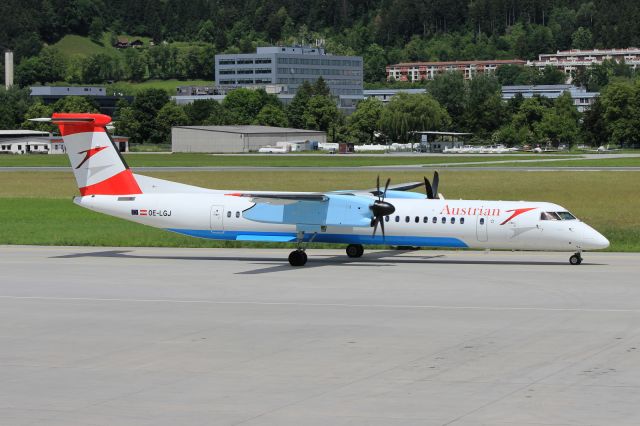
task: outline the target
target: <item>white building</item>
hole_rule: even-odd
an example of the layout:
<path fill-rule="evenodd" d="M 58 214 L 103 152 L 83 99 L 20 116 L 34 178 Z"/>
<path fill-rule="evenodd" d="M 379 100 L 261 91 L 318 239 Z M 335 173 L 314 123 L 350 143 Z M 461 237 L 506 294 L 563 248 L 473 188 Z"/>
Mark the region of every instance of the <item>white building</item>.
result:
<path fill-rule="evenodd" d="M 326 142 L 326 133 L 321 131 L 263 126 L 246 125 L 248 126 L 177 126 L 172 128 L 172 152 L 181 152 L 222 153 L 233 153 L 256 152 L 265 147 L 287 146 L 286 142 L 293 143 L 297 146 L 302 141 L 309 141 L 310 146 L 316 146 Z"/>
<path fill-rule="evenodd" d="M 635 69 L 640 65 L 640 49 L 633 47 L 620 49 L 602 49 L 582 50 L 578 49 L 563 51 L 559 51 L 549 54 L 540 54 L 537 61 L 528 61 L 527 66 L 536 67 L 541 70 L 548 66 L 553 66 L 564 72 L 567 76 L 567 82 L 571 83 L 571 74 L 578 69 L 600 64 L 605 60 L 612 60 L 618 62 L 623 62 Z"/>
<path fill-rule="evenodd" d="M 562 95 L 564 92 L 568 92 L 571 96 L 574 104 L 579 112 L 583 112 L 591 106 L 599 95 L 599 92 L 589 92 L 584 88 L 566 84 L 562 85 L 535 85 L 505 86 L 502 87 L 502 100 L 508 100 L 520 94 L 525 98 L 530 98 L 534 96 L 540 96 L 555 99 Z"/>
<path fill-rule="evenodd" d="M 65 153 L 64 144 L 60 141 L 58 143 L 56 138 L 52 138 L 48 132 L 28 130 L 0 130 L 0 154 L 60 154 Z"/>

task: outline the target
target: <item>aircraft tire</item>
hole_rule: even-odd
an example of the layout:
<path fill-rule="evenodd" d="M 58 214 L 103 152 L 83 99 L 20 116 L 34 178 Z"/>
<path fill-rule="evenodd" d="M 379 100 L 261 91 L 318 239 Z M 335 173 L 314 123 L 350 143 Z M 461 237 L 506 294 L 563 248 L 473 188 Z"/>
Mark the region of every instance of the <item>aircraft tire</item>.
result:
<path fill-rule="evenodd" d="M 579 254 L 575 254 L 570 257 L 569 261 L 571 265 L 580 265 L 582 261 L 582 259 L 580 255 Z"/>
<path fill-rule="evenodd" d="M 358 258 L 362 256 L 364 252 L 364 249 L 362 245 L 358 244 L 351 244 L 346 247 L 346 253 L 349 258 Z"/>
<path fill-rule="evenodd" d="M 307 260 L 307 256 L 305 252 L 301 250 L 296 250 L 291 252 L 288 258 L 290 265 L 296 267 L 303 266 L 306 264 Z"/>

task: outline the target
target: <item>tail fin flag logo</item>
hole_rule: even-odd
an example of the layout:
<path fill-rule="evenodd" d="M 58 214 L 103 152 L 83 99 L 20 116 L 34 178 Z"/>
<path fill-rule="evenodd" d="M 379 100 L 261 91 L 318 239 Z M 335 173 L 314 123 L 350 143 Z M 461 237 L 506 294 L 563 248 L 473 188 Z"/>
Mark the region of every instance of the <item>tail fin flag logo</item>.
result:
<path fill-rule="evenodd" d="M 76 168 L 77 169 L 78 169 L 86 162 L 92 157 L 101 151 L 109 147 L 105 146 L 99 146 L 90 149 L 78 152 L 78 154 L 85 154 L 84 158 Z"/>

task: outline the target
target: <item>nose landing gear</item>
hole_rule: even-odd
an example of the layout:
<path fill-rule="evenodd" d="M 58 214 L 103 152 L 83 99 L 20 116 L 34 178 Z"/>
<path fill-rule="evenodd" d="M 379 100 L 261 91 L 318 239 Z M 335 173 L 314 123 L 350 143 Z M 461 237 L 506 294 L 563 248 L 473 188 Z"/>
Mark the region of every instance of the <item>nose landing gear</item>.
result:
<path fill-rule="evenodd" d="M 579 265 L 582 263 L 582 259 L 581 252 L 578 252 L 576 253 L 570 257 L 569 261 L 571 265 Z"/>

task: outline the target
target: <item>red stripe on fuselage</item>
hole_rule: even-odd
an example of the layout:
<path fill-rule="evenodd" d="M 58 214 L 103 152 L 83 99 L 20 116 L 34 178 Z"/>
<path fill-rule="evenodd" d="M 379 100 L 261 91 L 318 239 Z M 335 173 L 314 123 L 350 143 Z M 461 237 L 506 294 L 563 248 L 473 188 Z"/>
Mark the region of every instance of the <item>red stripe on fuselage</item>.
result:
<path fill-rule="evenodd" d="M 99 183 L 80 188 L 80 192 L 82 196 L 91 195 L 116 195 L 143 194 L 135 179 L 131 171 L 127 169 Z"/>

